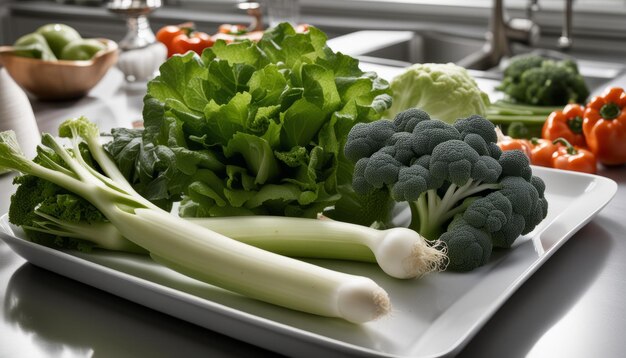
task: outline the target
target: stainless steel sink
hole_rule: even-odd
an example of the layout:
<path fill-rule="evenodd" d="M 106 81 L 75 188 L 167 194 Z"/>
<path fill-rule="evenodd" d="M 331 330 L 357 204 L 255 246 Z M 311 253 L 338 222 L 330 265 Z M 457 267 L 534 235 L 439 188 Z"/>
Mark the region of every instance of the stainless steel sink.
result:
<path fill-rule="evenodd" d="M 336 50 L 360 59 L 361 61 L 405 67 L 415 63 L 422 63 L 433 62 L 440 63 L 455 62 L 481 49 L 485 41 L 472 38 L 432 31 L 417 32 L 409 31 L 358 31 L 329 40 L 329 45 Z"/>
<path fill-rule="evenodd" d="M 366 69 L 376 71 L 384 78 L 390 79 L 412 64 L 432 62 L 441 63 L 451 62 L 456 63 L 470 55 L 479 53 L 486 42 L 474 36 L 433 31 L 381 31 L 358 31 L 329 40 L 329 46 L 335 50 L 358 58 Z M 624 73 L 626 68 L 626 64 L 585 59 L 574 53 L 581 73 L 584 77 L 592 91 L 603 88 L 608 82 Z M 477 79 L 500 80 L 502 69 L 506 62 L 502 62 L 501 66 L 484 71 L 471 70 L 471 74 Z M 570 56 L 558 51 L 550 50 L 531 50 L 550 57 L 563 58 Z"/>

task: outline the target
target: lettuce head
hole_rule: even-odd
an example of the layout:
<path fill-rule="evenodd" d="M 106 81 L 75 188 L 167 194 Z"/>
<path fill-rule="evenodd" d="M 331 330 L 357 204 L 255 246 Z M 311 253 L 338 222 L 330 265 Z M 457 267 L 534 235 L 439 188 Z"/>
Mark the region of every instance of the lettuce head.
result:
<path fill-rule="evenodd" d="M 266 32 L 259 42 L 244 41 L 231 43 L 218 41 L 199 56 L 192 52 L 171 57 L 160 68 L 160 75 L 148 83 L 143 110 L 144 130 L 116 129 L 107 148 L 124 174 L 145 197 L 164 206 L 180 200 L 180 216 L 274 215 L 314 217 L 325 208 L 334 204 L 340 197 L 339 186 L 350 181 L 352 165 L 341 155 L 348 131 L 357 123 L 377 120 L 390 106 L 389 84 L 375 74 L 361 71 L 357 60 L 331 50 L 326 44 L 327 36 L 314 26 L 304 33 L 298 33 L 288 24 L 281 24 Z"/>
<path fill-rule="evenodd" d="M 412 65 L 404 72 L 393 79 L 390 85 L 392 92 L 392 105 L 384 117 L 394 118 L 398 113 L 410 108 L 419 108 L 430 114 L 432 118 L 436 118 L 448 123 L 453 123 L 459 118 L 464 118 L 475 114 L 484 116 L 490 103 L 488 95 L 479 89 L 477 83 L 465 68 L 451 63 L 443 64 L 425 63 Z"/>

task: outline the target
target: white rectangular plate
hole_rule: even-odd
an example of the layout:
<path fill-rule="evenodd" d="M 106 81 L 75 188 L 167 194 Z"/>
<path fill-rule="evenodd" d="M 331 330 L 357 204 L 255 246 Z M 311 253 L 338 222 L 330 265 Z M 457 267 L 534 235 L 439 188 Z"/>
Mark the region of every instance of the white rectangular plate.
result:
<path fill-rule="evenodd" d="M 26 241 L 22 232 L 7 222 L 6 214 L 0 222 L 0 238 L 7 242 L 13 250 L 33 264 L 198 325 L 283 354 L 303 356 L 333 356 L 360 355 L 384 357 L 442 357 L 458 352 L 520 285 L 538 269 L 563 243 L 597 214 L 614 196 L 618 187 L 612 180 L 602 177 L 535 167 L 533 172 L 545 181 L 549 210 L 547 218 L 531 233 L 518 239 L 512 249 L 493 253 L 493 258 L 487 265 L 469 273 L 437 273 L 418 280 L 400 280 L 389 278 L 374 265 L 368 264 L 316 260 L 312 262 L 331 268 L 372 278 L 390 293 L 394 312 L 385 318 L 361 325 L 351 324 L 338 319 L 319 317 L 286 309 L 250 299 L 188 278 L 152 262 L 146 257 L 124 254 L 101 252 L 94 254 L 55 250 Z"/>

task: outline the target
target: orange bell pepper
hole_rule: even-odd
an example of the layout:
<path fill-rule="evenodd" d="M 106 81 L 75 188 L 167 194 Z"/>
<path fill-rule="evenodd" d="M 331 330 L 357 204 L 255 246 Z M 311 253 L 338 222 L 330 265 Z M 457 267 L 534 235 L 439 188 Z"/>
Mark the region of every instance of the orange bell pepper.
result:
<path fill-rule="evenodd" d="M 553 154 L 558 150 L 558 146 L 552 142 L 552 140 L 543 139 L 535 138 L 530 139 L 531 147 L 531 164 L 539 166 L 549 167 L 553 167 Z"/>
<path fill-rule="evenodd" d="M 558 138 L 564 138 L 574 146 L 586 147 L 586 141 L 582 129 L 583 119 L 585 108 L 578 104 L 567 104 L 562 111 L 553 111 L 545 122 L 542 129 L 542 138 L 552 141 L 556 140 Z"/>
<path fill-rule="evenodd" d="M 558 138 L 552 143 L 559 144 L 557 151 L 553 153 L 552 167 L 556 169 L 575 171 L 593 174 L 597 173 L 597 161 L 595 155 L 591 152 L 583 148 L 576 148 L 563 138 Z"/>
<path fill-rule="evenodd" d="M 626 163 L 626 94 L 622 88 L 612 87 L 600 96 L 595 96 L 588 104 L 584 113 L 583 126 L 583 132 L 585 136 L 588 147 L 596 156 L 599 162 L 608 165 L 617 165 Z"/>

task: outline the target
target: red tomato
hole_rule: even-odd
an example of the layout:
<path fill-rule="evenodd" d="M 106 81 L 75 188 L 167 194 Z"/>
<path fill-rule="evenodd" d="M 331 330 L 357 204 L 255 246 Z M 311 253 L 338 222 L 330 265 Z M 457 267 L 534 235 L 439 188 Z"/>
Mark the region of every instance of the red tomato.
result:
<path fill-rule="evenodd" d="M 203 32 L 194 31 L 188 35 L 183 33 L 178 35 L 172 39 L 171 46 L 174 53 L 183 54 L 191 50 L 197 53 L 197 54 L 201 54 L 204 49 L 208 47 L 211 47 L 214 43 L 213 39 L 207 34 Z"/>
<path fill-rule="evenodd" d="M 180 26 L 169 25 L 162 28 L 158 31 L 156 35 L 156 39 L 167 47 L 168 51 L 168 57 L 170 57 L 174 54 L 172 47 L 171 48 L 172 41 L 175 37 L 179 35 L 184 34 L 184 31 Z"/>

